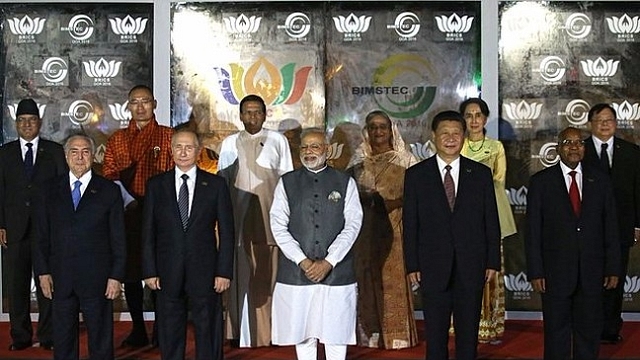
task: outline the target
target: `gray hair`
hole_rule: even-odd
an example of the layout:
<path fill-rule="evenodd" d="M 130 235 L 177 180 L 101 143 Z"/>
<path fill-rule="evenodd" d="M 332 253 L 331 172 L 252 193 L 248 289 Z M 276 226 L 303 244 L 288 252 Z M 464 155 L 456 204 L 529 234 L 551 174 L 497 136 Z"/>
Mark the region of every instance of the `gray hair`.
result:
<path fill-rule="evenodd" d="M 303 130 L 300 136 L 301 141 L 305 137 L 310 134 L 316 134 L 320 135 L 323 139 L 324 140 L 324 144 L 327 145 L 331 143 L 327 137 L 327 134 L 324 129 L 315 127 L 312 128 L 308 128 Z"/>
<path fill-rule="evenodd" d="M 75 133 L 67 137 L 65 141 L 63 146 L 65 154 L 66 153 L 67 153 L 69 149 L 69 145 L 72 140 L 80 138 L 80 139 L 84 139 L 86 141 L 90 144 L 91 153 L 92 155 L 96 153 L 96 147 L 94 139 L 88 135 L 83 133 Z"/>

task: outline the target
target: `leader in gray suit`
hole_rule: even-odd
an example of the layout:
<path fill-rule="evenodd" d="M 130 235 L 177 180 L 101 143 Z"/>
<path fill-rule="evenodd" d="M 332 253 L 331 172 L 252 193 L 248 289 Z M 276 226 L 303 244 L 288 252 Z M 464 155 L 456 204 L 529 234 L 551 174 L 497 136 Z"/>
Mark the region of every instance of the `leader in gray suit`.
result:
<path fill-rule="evenodd" d="M 124 225 L 124 210 L 119 188 L 112 182 L 94 173 L 91 169 L 95 152 L 95 145 L 92 139 L 85 135 L 73 135 L 65 143 L 64 148 L 70 172 L 50 182 L 38 208 L 36 244 L 34 254 L 34 268 L 44 295 L 53 299 L 54 360 L 68 360 L 79 359 L 78 338 L 79 311 L 82 311 L 87 329 L 90 360 L 110 360 L 114 359 L 113 340 L 113 309 L 112 300 L 119 296 L 121 283 L 124 276 L 126 252 Z"/>
<path fill-rule="evenodd" d="M 233 213 L 228 188 L 223 178 L 196 168 L 196 161 L 201 146 L 196 134 L 190 130 L 184 129 L 172 135 L 172 154 L 177 168 L 151 178 L 148 183 L 143 212 L 142 238 L 143 242 L 143 275 L 146 285 L 157 292 L 157 316 L 160 351 L 164 360 L 185 359 L 187 313 L 186 308 L 188 297 L 195 329 L 196 359 L 201 360 L 222 359 L 222 346 L 223 336 L 222 321 L 218 321 L 222 313 L 220 298 L 222 292 L 228 289 L 233 272 L 234 230 Z"/>
<path fill-rule="evenodd" d="M 406 170 L 403 213 L 405 262 L 410 281 L 416 286 L 420 284 L 424 303 L 425 329 L 427 344 L 427 358 L 431 360 L 443 360 L 448 358 L 448 330 L 452 314 L 456 334 L 455 339 L 456 359 L 471 360 L 476 358 L 478 333 L 483 286 L 500 270 L 500 230 L 492 176 L 489 167 L 460 156 L 466 126 L 464 118 L 458 112 L 446 111 L 436 115 L 432 123 L 432 136 L 438 154 Z M 450 165 L 451 199 L 447 195 L 447 169 Z"/>
<path fill-rule="evenodd" d="M 32 261 L 32 243 L 34 239 L 35 219 L 33 201 L 44 185 L 50 180 L 67 172 L 67 167 L 62 146 L 54 142 L 41 139 L 39 133 L 42 122 L 36 102 L 31 99 L 23 99 L 18 105 L 16 112 L 16 129 L 20 139 L 8 143 L 0 148 L 0 243 L 4 248 L 3 269 L 8 281 L 5 293 L 8 295 L 12 342 L 8 350 L 22 350 L 32 345 L 32 328 L 30 314 L 30 295 L 33 270 Z M 37 336 L 41 347 L 51 349 L 53 343 L 51 325 L 51 307 L 50 300 L 45 298 L 38 286 L 37 293 L 39 318 Z M 27 164 L 29 158 L 31 163 Z"/>

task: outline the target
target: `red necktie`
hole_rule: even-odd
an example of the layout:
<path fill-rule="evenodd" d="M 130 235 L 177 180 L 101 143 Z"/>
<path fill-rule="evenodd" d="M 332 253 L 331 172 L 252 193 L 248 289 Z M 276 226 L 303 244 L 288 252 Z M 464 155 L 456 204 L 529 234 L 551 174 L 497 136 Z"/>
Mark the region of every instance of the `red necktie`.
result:
<path fill-rule="evenodd" d="M 444 185 L 445 191 L 451 211 L 453 211 L 454 206 L 455 202 L 455 187 L 450 171 L 453 168 L 449 165 L 446 165 L 445 168 L 446 172 L 444 178 Z"/>
<path fill-rule="evenodd" d="M 569 174 L 571 177 L 571 181 L 569 191 L 569 196 L 572 206 L 574 213 L 579 218 L 581 210 L 581 203 L 579 191 L 576 180 L 576 176 L 577 172 L 575 171 L 570 171 Z"/>

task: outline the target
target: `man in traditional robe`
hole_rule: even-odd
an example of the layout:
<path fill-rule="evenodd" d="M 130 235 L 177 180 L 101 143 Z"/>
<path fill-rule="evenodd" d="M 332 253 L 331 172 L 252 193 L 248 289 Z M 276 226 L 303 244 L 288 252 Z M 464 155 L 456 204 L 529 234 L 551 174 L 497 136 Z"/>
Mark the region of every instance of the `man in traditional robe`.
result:
<path fill-rule="evenodd" d="M 347 345 L 355 343 L 357 292 L 352 247 L 359 233 L 363 215 L 355 180 L 348 175 L 326 165 L 328 144 L 322 130 L 309 130 L 302 135 L 300 157 L 304 167 L 284 175 L 277 184 L 270 214 L 274 237 L 281 251 L 278 266 L 277 282 L 274 291 L 272 341 L 278 345 L 295 345 L 297 358 L 301 360 L 316 360 L 318 340 L 324 344 L 327 360 L 343 360 L 346 356 Z"/>
<path fill-rule="evenodd" d="M 233 205 L 236 224 L 236 252 L 235 271 L 229 294 L 227 309 L 227 338 L 238 339 L 241 347 L 269 346 L 271 341 L 271 298 L 276 275 L 278 249 L 271 233 L 268 217 L 276 184 L 281 175 L 293 169 L 289 146 L 286 138 L 277 132 L 262 128 L 267 115 L 266 106 L 262 98 L 255 95 L 247 95 L 240 103 L 240 118 L 244 126 L 244 130 L 228 137 L 222 143 L 218 166 L 219 174 L 228 180 Z"/>
<path fill-rule="evenodd" d="M 132 331 L 123 342 L 122 346 L 139 347 L 149 344 L 143 318 L 143 297 L 141 255 L 141 235 L 142 209 L 147 181 L 150 177 L 173 168 L 174 164 L 172 159 L 171 144 L 172 129 L 158 124 L 154 114 L 157 103 L 150 88 L 144 85 L 137 85 L 130 90 L 128 97 L 128 108 L 131 113 L 131 120 L 127 128 L 116 131 L 107 142 L 103 166 L 103 176 L 116 182 L 121 188 L 125 206 L 125 224 L 127 236 L 127 269 L 124 285 L 127 304 L 133 324 Z"/>

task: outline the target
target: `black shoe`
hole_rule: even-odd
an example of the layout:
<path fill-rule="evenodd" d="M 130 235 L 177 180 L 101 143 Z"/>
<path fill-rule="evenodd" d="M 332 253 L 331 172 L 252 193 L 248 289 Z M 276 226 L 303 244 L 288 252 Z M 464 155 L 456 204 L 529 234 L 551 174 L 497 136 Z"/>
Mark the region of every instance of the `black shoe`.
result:
<path fill-rule="evenodd" d="M 149 341 L 147 337 L 146 338 L 146 334 L 136 335 L 132 333 L 124 340 L 123 341 L 121 345 L 123 347 L 130 347 L 135 348 L 144 347 L 148 345 Z"/>
<path fill-rule="evenodd" d="M 159 345 L 157 334 L 154 330 L 152 337 L 151 343 L 152 347 L 157 348 Z"/>
<path fill-rule="evenodd" d="M 32 346 L 32 344 L 30 343 L 13 343 L 9 346 L 8 350 L 11 351 L 18 351 L 26 349 Z"/>
<path fill-rule="evenodd" d="M 617 334 L 612 334 L 614 335 L 602 335 L 601 339 L 601 343 L 604 344 L 617 344 L 623 341 L 623 337 L 621 335 Z"/>
<path fill-rule="evenodd" d="M 52 342 L 41 342 L 40 345 L 41 348 L 48 351 L 52 351 L 54 347 Z"/>

